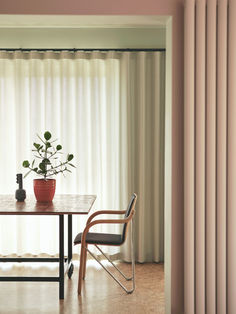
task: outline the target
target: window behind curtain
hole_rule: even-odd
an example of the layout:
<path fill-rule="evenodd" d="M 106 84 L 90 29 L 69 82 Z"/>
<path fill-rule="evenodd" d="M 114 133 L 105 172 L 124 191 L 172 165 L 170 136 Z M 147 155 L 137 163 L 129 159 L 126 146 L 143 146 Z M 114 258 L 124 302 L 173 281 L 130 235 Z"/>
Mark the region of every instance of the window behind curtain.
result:
<path fill-rule="evenodd" d="M 37 133 L 41 134 L 48 129 L 55 138 L 59 139 L 65 153 L 72 152 L 75 156 L 76 170 L 65 178 L 57 176 L 57 193 L 97 194 L 97 200 L 93 209 L 124 209 L 132 192 L 137 192 L 139 197 L 136 219 L 136 242 L 137 260 L 142 261 L 152 260 L 159 261 L 163 259 L 163 212 L 164 148 L 164 52 L 86 52 L 82 51 L 74 52 L 65 51 L 57 52 L 48 51 L 44 52 L 35 51 L 27 52 L 8 52 L 0 51 L 0 143 L 1 147 L 0 160 L 0 193 L 14 194 L 16 188 L 15 179 L 16 173 L 25 171 L 21 166 L 23 159 L 32 160 L 32 145 L 36 138 Z M 58 252 L 58 242 L 57 217 L 0 217 L 0 254 L 8 254 L 41 253 L 54 254 Z M 82 231 L 86 218 L 73 218 L 73 234 Z M 24 183 L 28 194 L 32 192 L 33 176 L 28 176 Z M 97 230 L 104 232 L 119 232 L 120 228 L 112 225 Z M 120 249 L 111 249 L 110 254 L 117 253 Z M 127 259 L 129 259 L 128 253 L 124 251 Z"/>

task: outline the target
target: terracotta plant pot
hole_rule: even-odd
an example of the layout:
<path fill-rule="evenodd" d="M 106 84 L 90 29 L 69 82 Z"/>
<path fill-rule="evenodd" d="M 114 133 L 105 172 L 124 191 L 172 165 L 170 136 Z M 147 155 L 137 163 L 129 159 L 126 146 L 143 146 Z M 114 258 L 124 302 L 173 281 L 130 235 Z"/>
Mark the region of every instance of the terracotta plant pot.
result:
<path fill-rule="evenodd" d="M 40 179 L 34 179 L 34 190 L 35 196 L 38 202 L 51 202 L 53 199 L 55 192 L 56 184 L 56 180 L 54 179 L 46 179 L 48 180 Z"/>

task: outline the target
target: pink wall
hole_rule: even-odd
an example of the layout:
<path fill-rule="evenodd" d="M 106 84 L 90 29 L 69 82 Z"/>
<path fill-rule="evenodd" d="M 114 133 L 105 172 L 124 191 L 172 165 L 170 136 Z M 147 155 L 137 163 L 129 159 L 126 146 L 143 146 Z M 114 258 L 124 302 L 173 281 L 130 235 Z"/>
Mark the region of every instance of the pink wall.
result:
<path fill-rule="evenodd" d="M 183 219 L 184 221 L 183 212 L 183 118 L 184 114 L 183 109 L 183 12 L 184 0 L 121 0 L 117 1 L 111 0 L 49 0 L 42 0 L 38 1 L 26 0 L 6 0 L 1 2 L 0 10 L 0 14 L 46 14 L 101 15 L 169 15 L 173 16 L 173 110 L 173 119 L 172 130 L 173 134 L 172 155 L 173 153 L 172 172 L 173 184 L 172 189 L 173 193 L 172 198 L 172 313 L 183 314 Z"/>
<path fill-rule="evenodd" d="M 179 9 L 184 1 L 185 0 L 144 0 L 146 1 L 138 0 L 121 0 L 117 1 L 103 0 L 69 0 L 65 1 L 61 0 L 40 0 L 42 1 L 23 0 L 19 1 L 15 0 L 5 0 L 1 1 L 0 12 L 2 14 L 72 14 L 76 15 L 83 14 L 118 14 L 116 15 L 122 14 L 126 15 L 130 14 L 139 14 L 143 15 L 147 14 L 174 15 L 177 17 Z"/>

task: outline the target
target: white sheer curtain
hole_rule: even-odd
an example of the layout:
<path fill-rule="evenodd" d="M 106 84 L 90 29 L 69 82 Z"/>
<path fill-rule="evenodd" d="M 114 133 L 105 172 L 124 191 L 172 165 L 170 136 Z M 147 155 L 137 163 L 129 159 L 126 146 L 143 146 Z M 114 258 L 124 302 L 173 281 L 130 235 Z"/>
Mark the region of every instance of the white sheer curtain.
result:
<path fill-rule="evenodd" d="M 153 260 L 158 261 L 163 259 L 163 163 L 164 149 L 163 144 L 164 132 L 164 52 L 85 52 L 81 51 L 75 52 L 64 51 L 60 52 L 22 52 L 18 51 L 12 52 L 0 51 L 0 194 L 13 194 L 16 188 L 15 174 L 24 171 L 21 165 L 24 159 L 32 159 L 31 149 L 37 133 L 41 134 L 48 129 L 55 138 L 59 139 L 65 153 L 74 153 L 77 168 L 65 178 L 57 177 L 56 193 L 97 194 L 97 199 L 93 209 L 117 209 L 126 207 L 130 194 L 135 190 L 139 195 L 136 222 L 137 260 L 142 261 Z M 53 255 L 58 253 L 58 217 L 28 217 L 0 216 L 0 254 L 6 255 L 14 253 L 20 255 L 27 253 L 36 254 L 44 253 Z M 73 217 L 73 231 L 74 235 L 83 229 L 86 218 L 80 217 Z M 32 193 L 32 176 L 23 181 L 28 194 Z M 119 232 L 119 227 L 108 226 L 101 232 Z M 129 259 L 128 250 L 124 249 L 125 257 Z M 117 253 L 120 249 L 114 248 L 110 253 Z"/>

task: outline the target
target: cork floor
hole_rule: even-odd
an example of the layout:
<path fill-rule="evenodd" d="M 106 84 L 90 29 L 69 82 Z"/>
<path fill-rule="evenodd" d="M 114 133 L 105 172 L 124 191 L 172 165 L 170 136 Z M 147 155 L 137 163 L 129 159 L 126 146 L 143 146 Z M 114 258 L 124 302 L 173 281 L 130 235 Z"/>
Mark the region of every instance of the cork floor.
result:
<path fill-rule="evenodd" d="M 141 264 L 136 264 L 136 288 L 132 295 L 127 295 L 119 286 L 96 262 L 88 260 L 86 278 L 82 290 L 82 296 L 77 296 L 78 262 L 74 262 L 75 268 L 72 278 L 70 280 L 65 275 L 65 300 L 59 300 L 58 295 L 58 283 L 40 282 L 0 282 L 0 313 L 5 314 L 9 313 L 26 314 L 48 313 L 71 314 L 77 313 L 92 314 L 147 314 L 151 313 L 164 314 L 164 265 L 151 263 Z M 5 276 L 10 275 L 15 276 L 19 275 L 32 276 L 58 276 L 58 271 L 57 266 L 53 263 L 38 263 L 6 264 L 0 263 L 0 275 Z M 131 265 L 124 263 L 117 264 L 124 272 L 129 273 Z"/>

